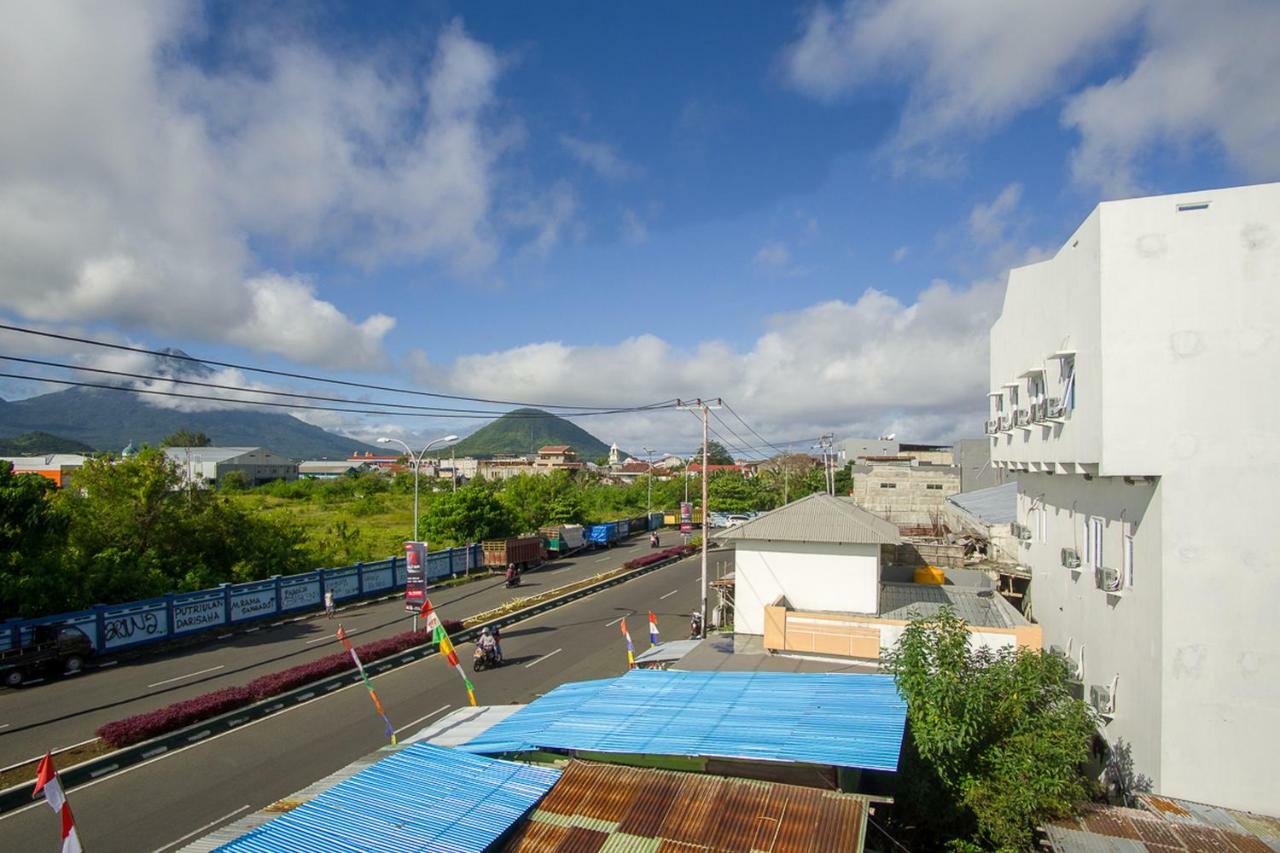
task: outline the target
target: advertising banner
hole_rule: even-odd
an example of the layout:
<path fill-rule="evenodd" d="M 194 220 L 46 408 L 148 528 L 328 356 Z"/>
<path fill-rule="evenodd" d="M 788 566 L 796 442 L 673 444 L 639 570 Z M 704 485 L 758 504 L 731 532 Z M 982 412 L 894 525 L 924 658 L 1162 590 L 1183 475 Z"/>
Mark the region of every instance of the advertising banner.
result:
<path fill-rule="evenodd" d="M 425 599 L 426 577 L 427 543 L 408 541 L 404 543 L 405 551 L 406 584 L 405 589 L 405 609 L 409 612 L 417 612 L 421 607 Z"/>
<path fill-rule="evenodd" d="M 680 507 L 680 529 L 682 533 L 687 533 L 692 531 L 693 509 L 692 503 L 688 502 L 681 502 Z"/>

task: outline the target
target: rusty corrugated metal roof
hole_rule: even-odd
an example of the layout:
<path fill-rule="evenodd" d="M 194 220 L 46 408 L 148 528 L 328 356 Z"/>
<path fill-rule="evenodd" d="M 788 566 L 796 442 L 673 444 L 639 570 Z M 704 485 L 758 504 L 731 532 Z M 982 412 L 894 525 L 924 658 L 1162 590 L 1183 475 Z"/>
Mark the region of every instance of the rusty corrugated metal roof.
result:
<path fill-rule="evenodd" d="M 1140 795 L 1141 809 L 1094 805 L 1078 817 L 1056 821 L 1044 828 L 1052 849 L 1058 853 L 1096 853 L 1122 851 L 1231 851 L 1237 853 L 1270 853 L 1277 848 L 1238 817 L 1259 819 L 1255 816 L 1149 795 Z"/>
<path fill-rule="evenodd" d="M 863 850 L 868 801 L 865 797 L 777 783 L 574 761 L 566 768 L 559 781 L 518 828 L 504 850 L 545 853 L 600 850 L 606 843 L 610 851 L 764 851 L 818 853 Z"/>

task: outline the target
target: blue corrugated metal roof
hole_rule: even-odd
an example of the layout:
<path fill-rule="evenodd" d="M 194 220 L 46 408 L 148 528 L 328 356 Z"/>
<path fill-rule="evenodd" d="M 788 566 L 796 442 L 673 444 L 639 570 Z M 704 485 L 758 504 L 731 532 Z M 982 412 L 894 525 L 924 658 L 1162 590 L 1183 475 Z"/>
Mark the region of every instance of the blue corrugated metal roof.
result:
<path fill-rule="evenodd" d="M 476 753 L 512 752 L 542 748 L 620 753 L 718 757 L 808 763 L 891 771 L 897 768 L 907 709 L 890 676 L 861 674 L 741 672 L 700 672 L 633 670 L 616 680 L 563 685 L 459 748 Z"/>
<path fill-rule="evenodd" d="M 995 486 L 952 495 L 947 498 L 948 501 L 987 524 L 1007 524 L 1016 520 L 1016 508 L 1018 489 L 1017 481 Z"/>
<path fill-rule="evenodd" d="M 519 820 L 557 782 L 560 770 L 496 760 L 418 742 L 396 753 L 263 826 L 218 849 L 226 851 L 335 850 L 339 851 L 472 851 L 485 849 Z"/>

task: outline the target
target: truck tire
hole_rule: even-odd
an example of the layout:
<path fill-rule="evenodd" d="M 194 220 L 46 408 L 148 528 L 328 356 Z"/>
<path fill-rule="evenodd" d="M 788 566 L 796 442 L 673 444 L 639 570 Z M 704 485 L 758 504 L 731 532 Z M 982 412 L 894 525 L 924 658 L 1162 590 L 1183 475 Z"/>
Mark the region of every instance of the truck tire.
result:
<path fill-rule="evenodd" d="M 3 679 L 5 685 L 9 687 L 17 687 L 21 686 L 25 679 L 24 674 L 19 668 L 13 668 L 4 672 Z"/>
<path fill-rule="evenodd" d="M 84 664 L 84 658 L 80 655 L 73 654 L 67 657 L 64 662 L 65 667 L 64 672 L 67 674 L 76 674 L 82 671 Z"/>

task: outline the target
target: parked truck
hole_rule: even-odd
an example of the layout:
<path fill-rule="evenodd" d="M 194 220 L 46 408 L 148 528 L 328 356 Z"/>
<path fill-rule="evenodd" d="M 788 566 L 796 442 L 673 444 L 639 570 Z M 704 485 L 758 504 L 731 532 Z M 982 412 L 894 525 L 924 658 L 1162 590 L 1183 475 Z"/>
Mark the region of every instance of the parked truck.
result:
<path fill-rule="evenodd" d="M 0 653 L 0 678 L 7 687 L 18 687 L 30 676 L 38 673 L 61 674 L 73 674 L 81 670 L 94 651 L 92 642 L 87 635 L 74 626 L 51 624 L 32 627 L 29 643 Z"/>
<path fill-rule="evenodd" d="M 618 522 L 613 522 L 588 525 L 585 529 L 585 537 L 588 544 L 593 548 L 611 547 L 619 541 L 621 536 Z"/>
<path fill-rule="evenodd" d="M 543 536 L 549 556 L 553 558 L 564 556 L 583 547 L 584 543 L 584 530 L 582 525 L 572 524 L 574 525 L 552 525 L 541 528 L 540 532 Z"/>
<path fill-rule="evenodd" d="M 483 541 L 482 546 L 484 564 L 492 572 L 504 572 L 510 564 L 514 564 L 523 571 L 541 564 L 546 558 L 542 535 L 535 535 Z"/>

